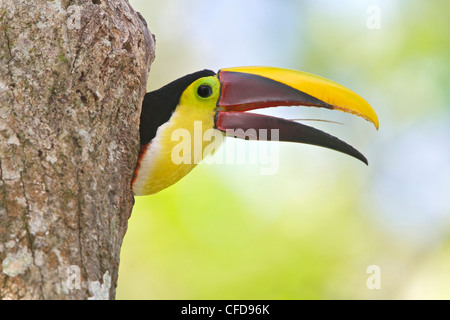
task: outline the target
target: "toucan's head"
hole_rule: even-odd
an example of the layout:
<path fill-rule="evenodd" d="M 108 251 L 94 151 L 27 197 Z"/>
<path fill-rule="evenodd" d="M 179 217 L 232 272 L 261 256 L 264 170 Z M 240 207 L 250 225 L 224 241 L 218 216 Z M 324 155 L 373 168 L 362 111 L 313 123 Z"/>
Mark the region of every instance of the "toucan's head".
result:
<path fill-rule="evenodd" d="M 303 72 L 271 67 L 239 67 L 219 70 L 217 74 L 209 70 L 204 70 L 182 77 L 155 91 L 146 94 L 143 103 L 140 124 L 140 134 L 141 150 L 132 185 L 135 195 L 153 194 L 173 184 L 190 172 L 203 157 L 215 151 L 210 145 L 214 142 L 218 148 L 218 138 L 226 132 L 230 136 L 260 140 L 271 140 L 270 132 L 273 128 L 278 130 L 278 140 L 310 144 L 328 148 L 345 153 L 367 163 L 366 158 L 358 151 L 346 143 L 333 136 L 314 128 L 294 121 L 258 114 L 246 112 L 254 109 L 281 106 L 311 106 L 339 110 L 357 115 L 373 123 L 378 130 L 378 120 L 375 112 L 363 98 L 343 86 L 324 78 Z M 259 135 L 263 128 L 268 135 Z"/>

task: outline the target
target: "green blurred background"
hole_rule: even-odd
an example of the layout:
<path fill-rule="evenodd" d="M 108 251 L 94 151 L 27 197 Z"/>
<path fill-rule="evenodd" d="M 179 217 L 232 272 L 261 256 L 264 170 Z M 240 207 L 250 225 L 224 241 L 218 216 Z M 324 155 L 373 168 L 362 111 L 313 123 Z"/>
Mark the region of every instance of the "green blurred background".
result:
<path fill-rule="evenodd" d="M 290 1 L 180 0 L 162 1 L 130 0 L 131 5 L 144 16 L 152 33 L 156 35 L 156 56 L 149 78 L 148 89 L 152 90 L 188 73 L 206 68 L 214 70 L 225 67 L 256 65 L 276 66 L 307 71 L 336 81 L 354 90 L 371 103 L 380 118 L 380 131 L 359 118 L 338 112 L 310 108 L 272 109 L 270 114 L 292 118 L 320 117 L 346 124 L 312 123 L 352 144 L 369 158 L 369 168 L 352 158 L 326 149 L 297 144 L 279 143 L 278 171 L 272 175 L 261 175 L 261 164 L 202 164 L 177 184 L 153 196 L 137 197 L 122 250 L 117 295 L 119 299 L 450 299 L 450 35 L 450 1 L 360 1 Z M 366 271 L 370 265 L 379 266 L 381 273 L 381 289 L 369 289 L 366 284 L 370 275 Z M 242 147 L 248 151 L 252 143 L 228 139 L 221 152 Z"/>

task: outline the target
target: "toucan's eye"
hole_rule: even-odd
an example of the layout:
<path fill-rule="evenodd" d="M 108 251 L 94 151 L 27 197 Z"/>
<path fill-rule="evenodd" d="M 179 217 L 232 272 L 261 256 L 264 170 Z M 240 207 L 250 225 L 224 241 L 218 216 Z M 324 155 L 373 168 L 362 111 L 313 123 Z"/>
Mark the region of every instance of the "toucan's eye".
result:
<path fill-rule="evenodd" d="M 200 85 L 197 90 L 197 94 L 201 97 L 203 98 L 207 98 L 211 96 L 213 92 L 212 87 L 209 85 Z"/>

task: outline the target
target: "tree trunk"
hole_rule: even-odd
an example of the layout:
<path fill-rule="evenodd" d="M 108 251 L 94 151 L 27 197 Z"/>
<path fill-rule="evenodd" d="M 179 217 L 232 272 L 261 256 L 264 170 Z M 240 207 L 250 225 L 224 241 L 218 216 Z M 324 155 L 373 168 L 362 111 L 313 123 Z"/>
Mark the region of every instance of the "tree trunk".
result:
<path fill-rule="evenodd" d="M 139 115 L 151 62 L 154 58 L 154 40 L 140 14 L 135 12 L 126 0 L 0 0 L 0 299 L 114 299 L 117 280 L 120 249 L 134 201 L 130 185 L 139 150 Z"/>

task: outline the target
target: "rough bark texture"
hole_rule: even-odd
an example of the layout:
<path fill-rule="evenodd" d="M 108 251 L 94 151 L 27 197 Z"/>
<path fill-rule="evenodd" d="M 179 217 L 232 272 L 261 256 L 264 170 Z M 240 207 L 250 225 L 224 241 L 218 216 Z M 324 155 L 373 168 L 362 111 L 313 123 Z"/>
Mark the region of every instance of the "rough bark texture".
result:
<path fill-rule="evenodd" d="M 154 40 L 141 16 L 132 9 L 127 0 L 0 0 L 0 299 L 85 299 L 89 298 L 114 299 L 118 272 L 120 249 L 134 201 L 130 184 L 139 149 L 139 115 L 150 65 L 154 58 Z"/>

